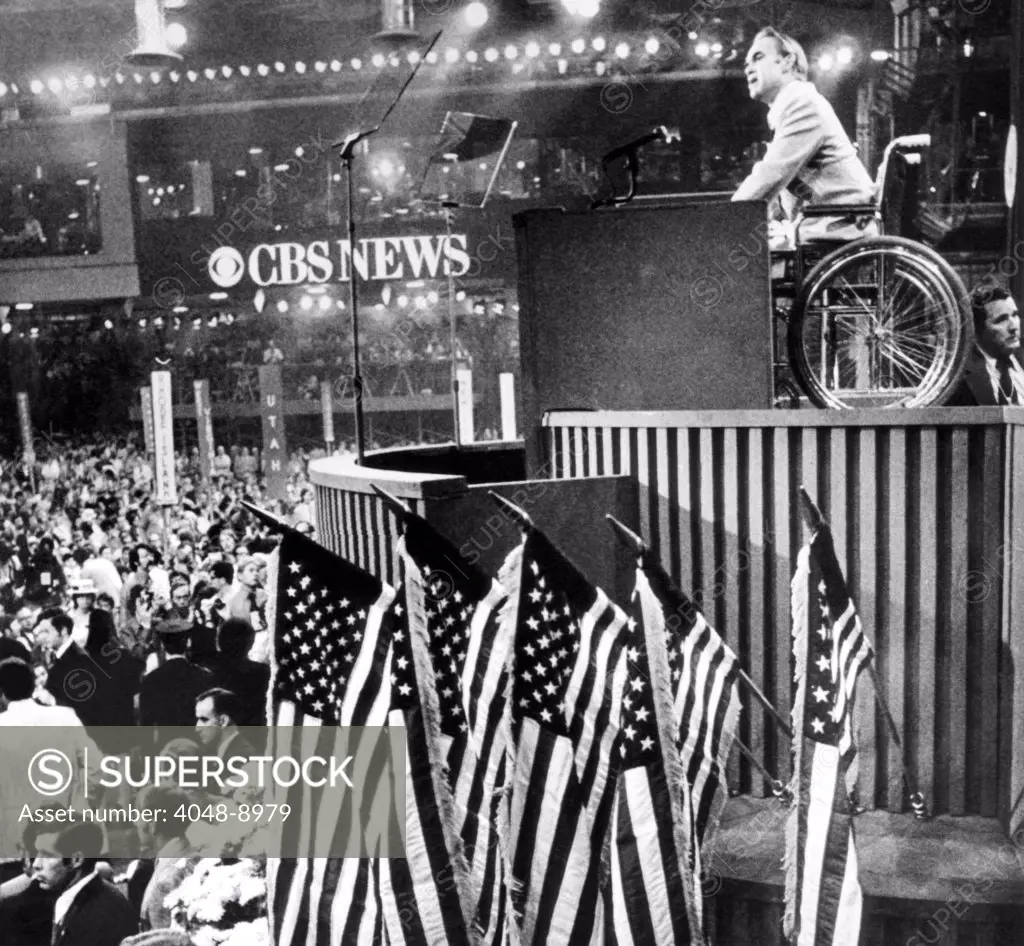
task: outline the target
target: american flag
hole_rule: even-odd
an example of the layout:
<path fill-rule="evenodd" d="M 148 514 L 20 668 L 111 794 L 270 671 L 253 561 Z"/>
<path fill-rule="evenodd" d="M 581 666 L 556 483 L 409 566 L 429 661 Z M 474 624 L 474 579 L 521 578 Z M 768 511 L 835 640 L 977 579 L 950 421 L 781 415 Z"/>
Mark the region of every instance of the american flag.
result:
<path fill-rule="evenodd" d="M 385 925 L 392 944 L 500 943 L 504 930 L 502 878 L 491 816 L 503 745 L 492 732 L 487 756 L 481 759 L 470 745 L 462 682 L 472 630 L 490 621 L 505 592 L 495 582 L 465 562 L 458 551 L 421 518 L 408 513 L 403 518 L 402 556 L 404 568 L 405 631 L 396 633 L 392 659 L 392 725 L 404 727 L 408 744 L 407 797 L 407 859 L 382 862 L 381 885 Z"/>
<path fill-rule="evenodd" d="M 711 845 L 726 798 L 726 767 L 735 737 L 740 710 L 738 679 L 740 668 L 738 658 L 690 600 L 676 588 L 659 564 L 645 559 L 644 568 L 651 594 L 663 613 L 668 637 L 668 658 L 673 691 L 674 723 L 678 736 L 683 768 L 690 791 L 697 844 L 694 851 L 705 850 Z"/>
<path fill-rule="evenodd" d="M 799 946 L 855 946 L 859 938 L 862 904 L 847 775 L 855 757 L 852 720 L 856 682 L 862 666 L 873 657 L 837 561 L 830 529 L 821 524 L 809 545 L 801 550 L 792 586 L 793 629 L 797 690 L 793 711 L 795 803 L 787 831 L 787 866 L 785 934 Z"/>
<path fill-rule="evenodd" d="M 508 559 L 501 575 L 511 598 L 503 617 L 514 630 L 506 802 L 502 816 L 509 867 L 509 885 L 515 912 L 513 933 L 526 946 L 600 943 L 605 922 L 599 894 L 601 857 L 609 826 L 615 783 L 611 767 L 613 745 L 618 729 L 621 691 L 625 676 L 625 614 L 601 591 L 591 586 L 539 531 L 531 529 Z"/>
<path fill-rule="evenodd" d="M 288 529 L 271 563 L 269 615 L 273 641 L 269 717 L 273 722 L 268 749 L 271 754 L 331 754 L 336 751 L 335 726 L 384 726 L 390 697 L 388 655 L 394 619 L 395 589 L 301 535 Z M 351 810 L 352 793 L 310 788 L 300 780 L 278 800 L 292 805 L 282 856 L 268 859 L 268 913 L 275 946 L 365 946 L 381 942 L 381 927 L 375 882 L 368 857 L 330 858 L 310 855 L 324 848 L 324 831 L 333 834 L 332 850 L 357 850 L 362 841 L 360 829 L 368 814 Z"/>
<path fill-rule="evenodd" d="M 669 664 L 664 609 L 642 568 L 638 568 L 627 642 L 627 681 L 623 695 L 619 751 L 621 762 L 612 828 L 611 913 L 617 946 L 679 946 L 703 943 L 701 915 L 698 909 L 699 873 L 689 788 L 685 778 L 674 720 L 674 696 Z"/>

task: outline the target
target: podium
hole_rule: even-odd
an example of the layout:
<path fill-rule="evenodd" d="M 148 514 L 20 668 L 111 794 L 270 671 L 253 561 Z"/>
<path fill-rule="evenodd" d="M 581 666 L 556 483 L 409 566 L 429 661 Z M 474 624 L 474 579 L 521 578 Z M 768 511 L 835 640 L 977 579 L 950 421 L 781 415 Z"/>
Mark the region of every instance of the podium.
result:
<path fill-rule="evenodd" d="M 576 213 L 556 209 L 528 211 L 515 216 L 525 432 L 529 470 L 540 468 L 539 425 L 545 412 L 552 410 L 765 410 L 772 407 L 772 323 L 766 213 L 763 201 L 683 204 Z"/>

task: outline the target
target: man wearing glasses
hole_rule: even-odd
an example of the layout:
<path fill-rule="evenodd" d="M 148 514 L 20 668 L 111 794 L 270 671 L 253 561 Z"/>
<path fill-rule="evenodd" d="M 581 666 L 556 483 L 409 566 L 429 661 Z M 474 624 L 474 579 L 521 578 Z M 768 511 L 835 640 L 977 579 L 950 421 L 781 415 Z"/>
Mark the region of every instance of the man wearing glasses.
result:
<path fill-rule="evenodd" d="M 733 195 L 733 201 L 768 199 L 773 205 L 778 197 L 780 206 L 771 211 L 773 218 L 793 218 L 800 205 L 875 203 L 875 186 L 829 102 L 809 83 L 807 55 L 795 40 L 769 27 L 758 31 L 747 55 L 745 69 L 750 97 L 769 106 L 767 119 L 774 136 L 763 157 Z M 807 239 L 850 240 L 876 233 L 869 219 L 848 216 L 811 219 L 800 225 L 801 242 Z"/>

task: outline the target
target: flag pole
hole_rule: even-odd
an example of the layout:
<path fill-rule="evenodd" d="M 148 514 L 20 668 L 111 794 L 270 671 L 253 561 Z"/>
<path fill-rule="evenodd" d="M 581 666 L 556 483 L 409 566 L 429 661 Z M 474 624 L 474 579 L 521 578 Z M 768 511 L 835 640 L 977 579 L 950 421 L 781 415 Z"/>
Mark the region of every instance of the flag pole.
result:
<path fill-rule="evenodd" d="M 291 527 L 285 522 L 276 516 L 246 500 L 241 500 L 240 505 L 266 525 L 279 532 L 284 533 L 293 531 Z"/>
<path fill-rule="evenodd" d="M 523 530 L 528 531 L 534 530 L 535 526 L 530 516 L 522 509 L 519 506 L 492 490 L 488 490 L 488 495 L 507 513 L 511 516 Z"/>
<path fill-rule="evenodd" d="M 392 512 L 396 517 L 400 524 L 404 524 L 406 516 L 412 514 L 412 510 L 407 504 L 391 493 L 376 484 L 370 484 L 384 506 Z"/>
<path fill-rule="evenodd" d="M 741 753 L 747 760 L 762 776 L 770 785 L 773 795 L 780 798 L 784 797 L 789 794 L 789 791 L 782 781 L 772 775 L 756 757 L 750 748 L 745 745 L 738 737 L 734 737 L 734 743 Z"/>
<path fill-rule="evenodd" d="M 739 678 L 762 706 L 779 728 L 788 738 L 792 739 L 794 734 L 791 727 L 749 675 L 743 669 L 738 667 Z M 606 514 L 606 518 L 612 527 L 616 535 L 641 558 L 650 557 L 651 551 L 642 538 L 610 514 Z"/>
<path fill-rule="evenodd" d="M 875 651 L 872 646 L 870 658 L 866 664 L 872 683 L 876 702 L 884 715 L 892 738 L 898 749 L 903 780 L 915 818 L 924 820 L 928 818 L 925 798 L 920 791 L 912 791 L 901 738 L 879 681 L 875 664 Z M 801 485 L 799 491 L 802 513 L 805 521 L 812 534 L 812 538 L 826 523 L 819 508 L 809 495 L 805 488 Z"/>

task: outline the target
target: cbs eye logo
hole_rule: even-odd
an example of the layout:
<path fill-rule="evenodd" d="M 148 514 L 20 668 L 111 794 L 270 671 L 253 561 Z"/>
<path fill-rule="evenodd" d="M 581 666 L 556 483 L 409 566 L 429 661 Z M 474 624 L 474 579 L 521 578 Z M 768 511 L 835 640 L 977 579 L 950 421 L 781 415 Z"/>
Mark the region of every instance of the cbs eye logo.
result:
<path fill-rule="evenodd" d="M 242 256 L 237 249 L 227 246 L 222 246 L 212 252 L 208 262 L 208 270 L 210 277 L 215 284 L 223 288 L 229 288 L 235 286 L 240 282 L 245 270 L 245 264 Z"/>

